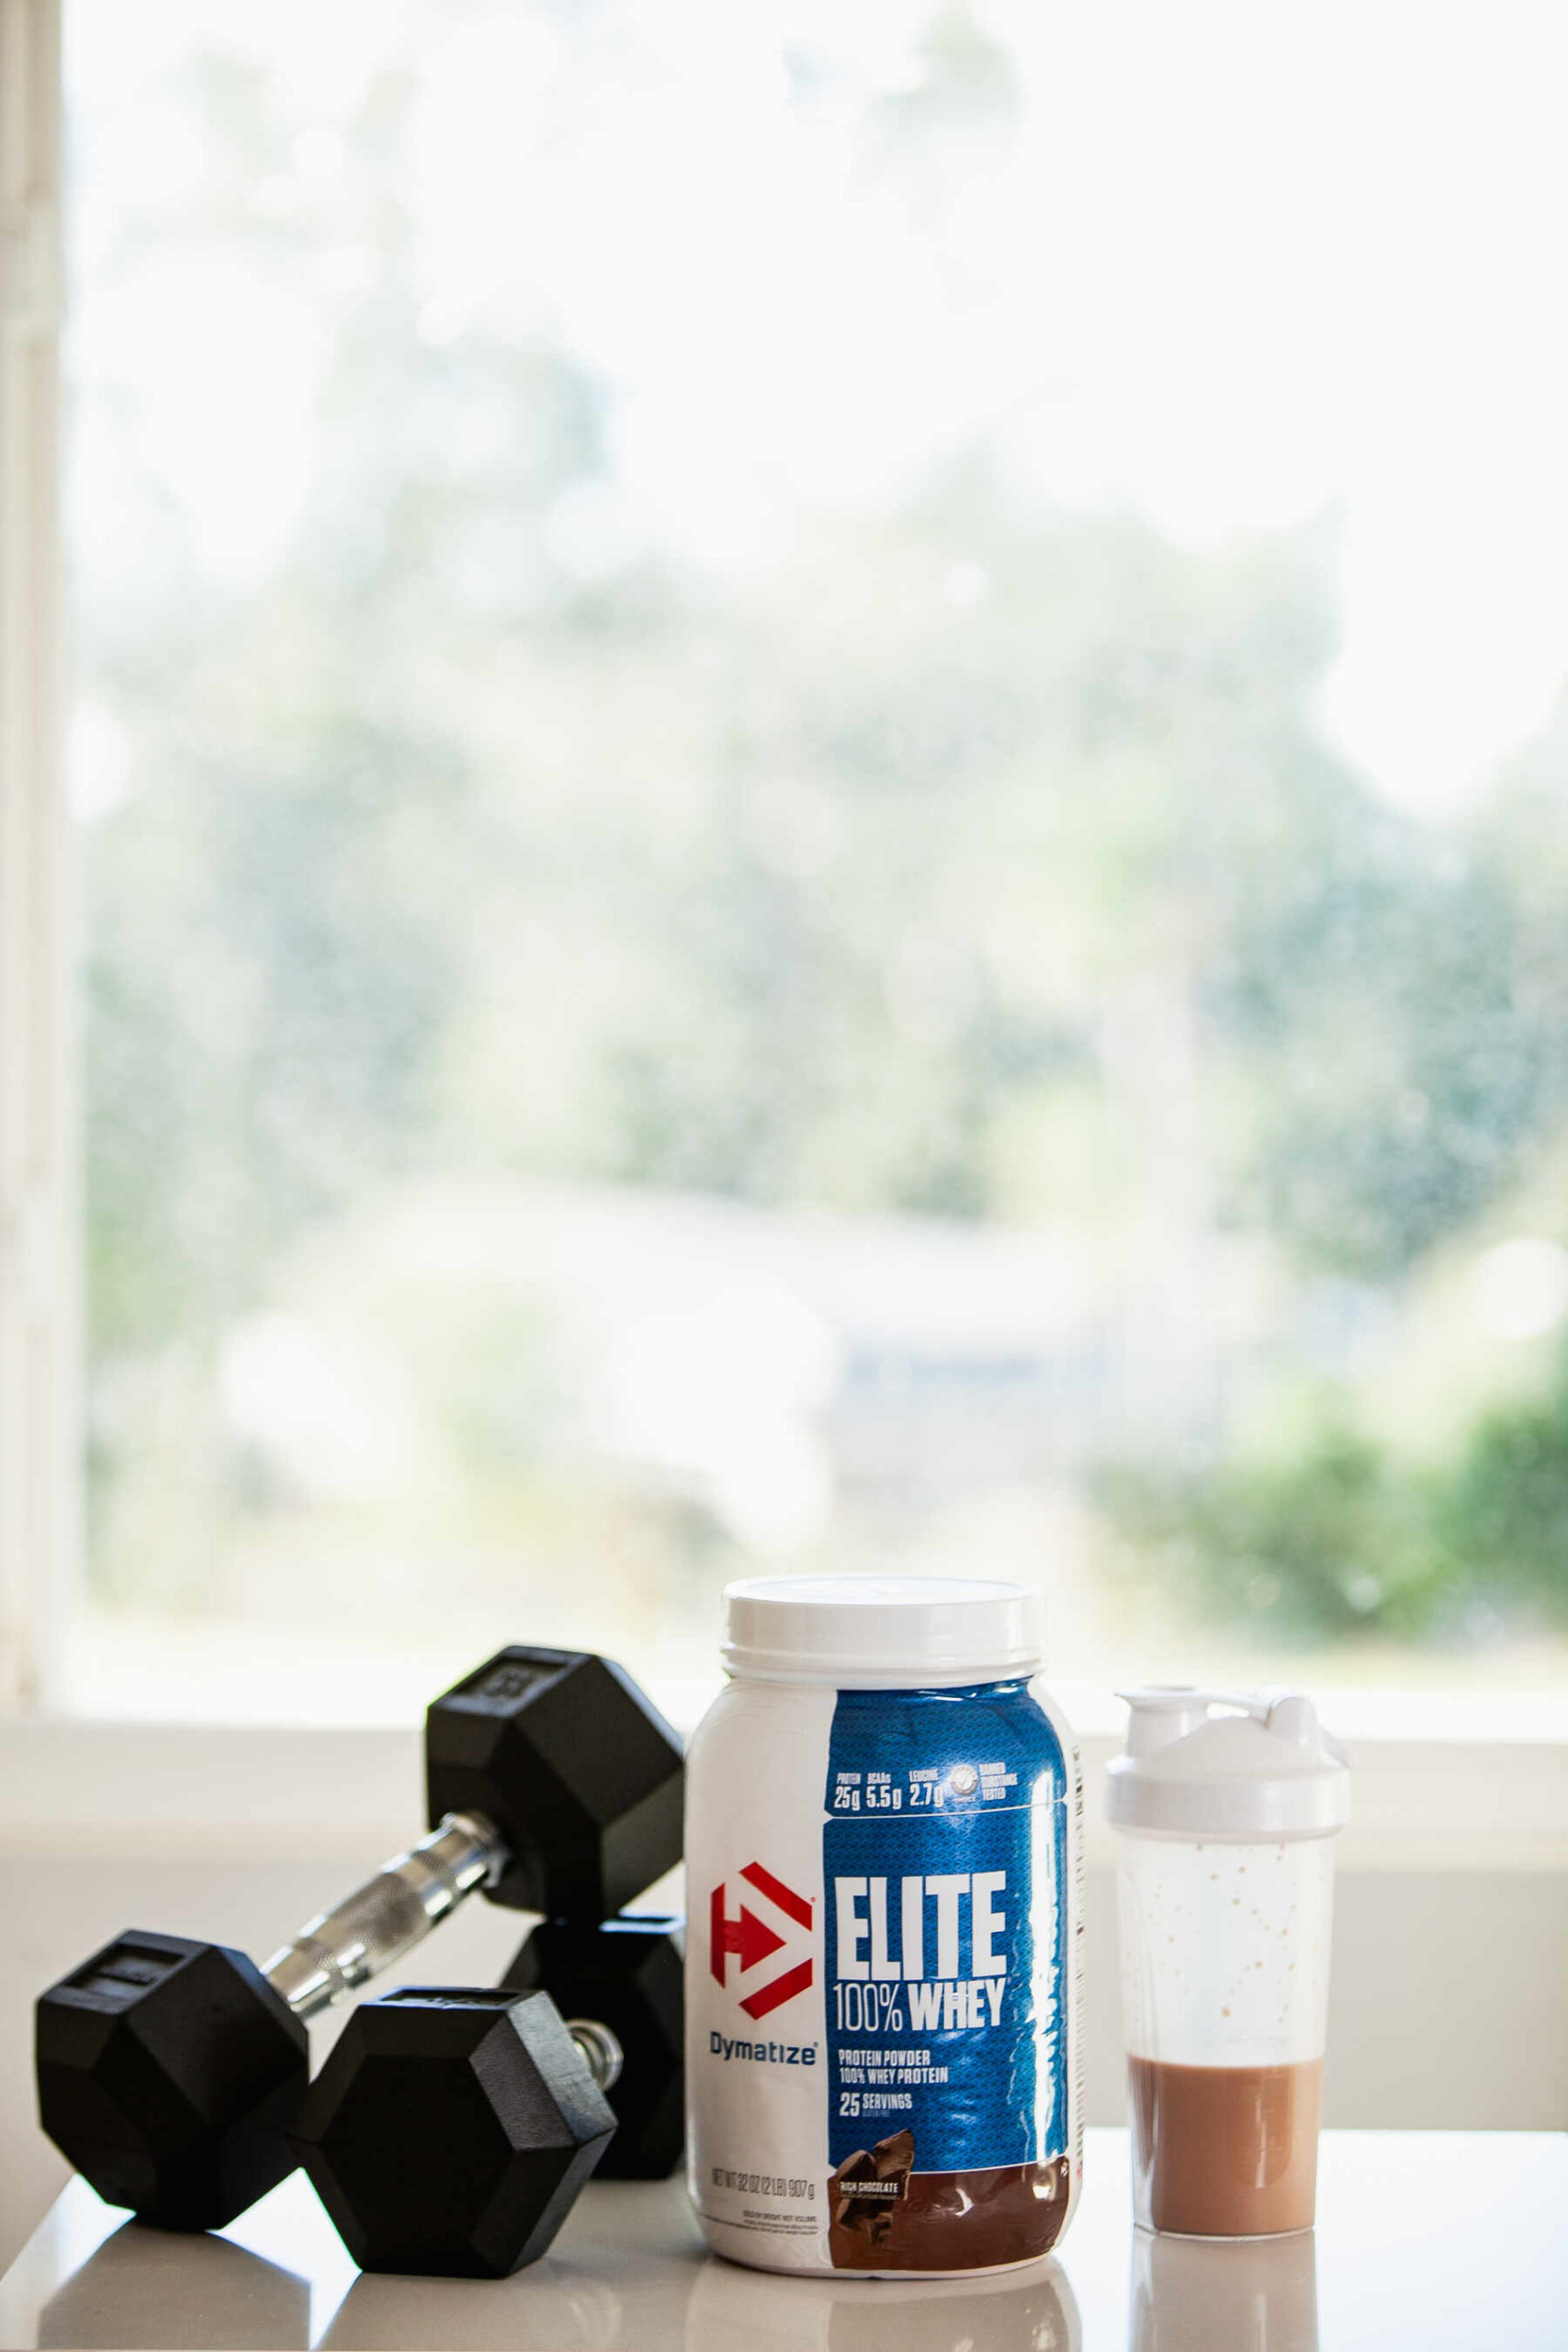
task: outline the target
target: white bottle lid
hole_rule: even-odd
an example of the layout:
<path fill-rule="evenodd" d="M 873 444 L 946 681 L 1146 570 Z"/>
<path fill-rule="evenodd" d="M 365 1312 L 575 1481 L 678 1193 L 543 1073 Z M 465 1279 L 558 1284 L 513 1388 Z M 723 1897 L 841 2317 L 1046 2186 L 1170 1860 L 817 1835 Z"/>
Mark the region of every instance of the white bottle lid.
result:
<path fill-rule="evenodd" d="M 727 1629 L 721 1655 L 728 1673 L 763 1680 L 818 1683 L 851 1688 L 947 1687 L 1027 1677 L 1040 1667 L 1043 1650 L 1043 1603 L 1038 1590 L 1016 1583 L 918 1576 L 811 1577 L 746 1579 L 725 1589 Z"/>
<path fill-rule="evenodd" d="M 1321 1727 L 1312 1701 L 1303 1693 L 1270 1687 L 1255 1692 L 1231 1692 L 1180 1686 L 1153 1686 L 1118 1693 L 1130 1707 L 1126 1749 L 1108 1765 L 1107 1814 L 1112 1826 L 1153 1835 L 1235 1840 L 1316 1838 L 1335 1833 L 1348 1820 L 1351 1753 Z"/>

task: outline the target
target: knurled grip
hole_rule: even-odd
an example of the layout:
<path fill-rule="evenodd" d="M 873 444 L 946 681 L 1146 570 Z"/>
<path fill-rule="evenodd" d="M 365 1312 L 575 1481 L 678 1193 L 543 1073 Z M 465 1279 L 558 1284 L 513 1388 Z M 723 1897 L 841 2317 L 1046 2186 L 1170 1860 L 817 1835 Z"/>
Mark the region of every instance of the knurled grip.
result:
<path fill-rule="evenodd" d="M 342 1999 L 414 1946 L 472 1890 L 491 1881 L 507 1861 L 506 1850 L 497 1830 L 480 1815 L 448 1814 L 439 1826 L 405 1853 L 392 1858 L 367 1882 L 333 1908 L 316 1917 L 266 1962 L 264 1973 L 295 2015 L 305 2019 Z"/>

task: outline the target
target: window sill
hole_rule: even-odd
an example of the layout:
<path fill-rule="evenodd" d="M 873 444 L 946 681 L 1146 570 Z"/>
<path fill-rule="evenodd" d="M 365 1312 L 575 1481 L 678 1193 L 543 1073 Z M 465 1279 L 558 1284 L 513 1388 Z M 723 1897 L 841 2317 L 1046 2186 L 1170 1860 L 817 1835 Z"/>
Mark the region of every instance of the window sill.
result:
<path fill-rule="evenodd" d="M 367 1860 L 406 1843 L 423 1824 L 418 1726 L 344 1728 L 102 1722 L 55 1716 L 0 1720 L 0 1851 L 85 1859 L 138 1852 L 160 1858 L 247 1851 L 261 1856 L 365 1853 Z M 1350 1871 L 1550 1871 L 1568 1869 L 1568 1739 L 1359 1737 L 1353 1821 L 1339 1843 L 1340 1868 Z M 1108 1866 L 1113 1847 L 1100 1810 L 1100 1779 L 1119 1736 L 1100 1728 L 1083 1735 L 1089 1865 Z M 687 1728 L 695 1710 L 658 1693 Z"/>

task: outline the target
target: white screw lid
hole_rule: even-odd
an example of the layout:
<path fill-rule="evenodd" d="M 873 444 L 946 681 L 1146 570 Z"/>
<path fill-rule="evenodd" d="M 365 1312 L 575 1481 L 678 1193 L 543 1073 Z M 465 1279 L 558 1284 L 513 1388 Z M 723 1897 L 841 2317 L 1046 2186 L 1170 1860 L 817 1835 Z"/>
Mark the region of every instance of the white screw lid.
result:
<path fill-rule="evenodd" d="M 1154 1835 L 1224 1839 L 1290 1839 L 1331 1835 L 1348 1820 L 1351 1752 L 1322 1728 L 1310 1697 L 1275 1687 L 1249 1693 L 1154 1685 L 1118 1693 L 1130 1707 L 1126 1749 L 1108 1765 L 1107 1815 L 1113 1826 Z"/>
<path fill-rule="evenodd" d="M 728 1623 L 722 1656 L 729 1673 L 765 1680 L 819 1682 L 852 1688 L 950 1687 L 1030 1675 L 1040 1667 L 1043 1648 L 1043 1605 L 1038 1590 L 1016 1583 L 924 1576 L 761 1577 L 734 1583 L 724 1593 Z"/>

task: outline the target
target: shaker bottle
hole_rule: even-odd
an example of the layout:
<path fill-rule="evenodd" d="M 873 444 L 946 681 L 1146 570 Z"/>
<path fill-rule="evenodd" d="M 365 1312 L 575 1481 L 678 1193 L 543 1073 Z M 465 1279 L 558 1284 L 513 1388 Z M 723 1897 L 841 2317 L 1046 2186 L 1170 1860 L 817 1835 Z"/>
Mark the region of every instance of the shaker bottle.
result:
<path fill-rule="evenodd" d="M 1332 1912 L 1333 1837 L 1348 1819 L 1350 1755 L 1320 1727 L 1312 1702 L 1303 1694 L 1270 1690 L 1250 1694 L 1156 1686 L 1122 1694 L 1131 1710 L 1125 1751 L 1109 1765 L 1108 1814 L 1117 1837 L 1124 2024 L 1133 2115 L 1134 2222 L 1145 2229 L 1198 2236 L 1247 2237 L 1312 2228 Z"/>

